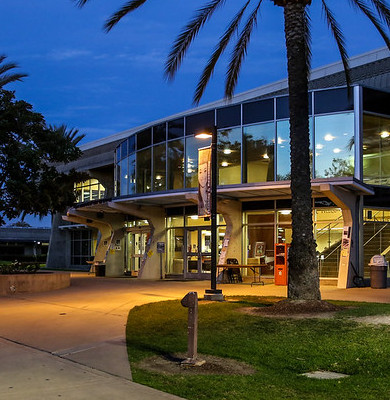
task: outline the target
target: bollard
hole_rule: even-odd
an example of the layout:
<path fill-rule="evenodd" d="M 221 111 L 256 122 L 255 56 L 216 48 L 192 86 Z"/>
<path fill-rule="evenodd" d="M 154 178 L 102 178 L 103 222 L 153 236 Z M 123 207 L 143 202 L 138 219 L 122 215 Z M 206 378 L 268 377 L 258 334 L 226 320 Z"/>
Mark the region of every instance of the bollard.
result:
<path fill-rule="evenodd" d="M 197 292 L 189 292 L 181 301 L 182 306 L 188 308 L 188 331 L 187 329 L 188 336 L 187 359 L 182 362 L 183 365 L 194 366 L 198 366 L 203 365 L 206 361 L 197 360 L 197 349 L 198 327 L 198 299 Z"/>

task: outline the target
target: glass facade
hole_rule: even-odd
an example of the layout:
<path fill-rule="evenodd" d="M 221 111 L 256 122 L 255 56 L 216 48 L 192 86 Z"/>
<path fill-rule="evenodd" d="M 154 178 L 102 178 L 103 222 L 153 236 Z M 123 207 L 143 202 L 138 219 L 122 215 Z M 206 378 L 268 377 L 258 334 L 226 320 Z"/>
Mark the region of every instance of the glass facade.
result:
<path fill-rule="evenodd" d="M 249 183 L 270 181 L 274 181 L 274 164 L 275 160 L 274 155 L 275 133 L 275 127 L 274 123 L 264 123 L 262 124 L 247 126 L 243 128 L 243 137 L 244 145 L 243 157 L 246 162 L 243 181 Z"/>
<path fill-rule="evenodd" d="M 87 262 L 93 259 L 91 250 L 92 240 L 92 235 L 90 230 L 81 229 L 83 230 L 77 230 L 71 231 L 71 266 L 86 266 Z"/>
<path fill-rule="evenodd" d="M 369 184 L 380 185 L 390 185 L 390 119 L 383 116 L 379 116 L 366 114 L 363 117 L 363 181 Z"/>
<path fill-rule="evenodd" d="M 315 176 L 318 178 L 325 178 L 345 176 L 354 176 L 354 113 L 340 113 L 342 114 L 328 115 L 315 117 L 314 121 L 315 125 Z"/>
<path fill-rule="evenodd" d="M 286 180 L 290 179 L 289 101 L 287 95 L 263 100 L 258 100 L 211 110 L 168 121 L 138 132 L 119 145 L 116 151 L 116 195 L 121 195 L 197 188 L 198 158 L 198 148 L 210 146 L 210 140 L 195 139 L 194 134 L 211 128 L 216 122 L 218 130 L 218 177 L 220 186 Z M 357 119 L 353 96 L 348 96 L 347 88 L 339 88 L 311 92 L 309 96 L 309 109 L 310 145 L 312 178 L 328 178 L 346 176 L 360 177 L 360 165 L 362 165 L 364 182 L 378 185 L 390 185 L 390 117 L 382 114 L 386 108 L 381 102 L 381 115 L 374 115 L 375 104 L 371 90 L 353 91 L 354 95 L 363 93 L 363 109 L 366 109 L 361 128 L 356 123 Z M 355 171 L 355 156 L 359 156 L 359 168 Z"/>

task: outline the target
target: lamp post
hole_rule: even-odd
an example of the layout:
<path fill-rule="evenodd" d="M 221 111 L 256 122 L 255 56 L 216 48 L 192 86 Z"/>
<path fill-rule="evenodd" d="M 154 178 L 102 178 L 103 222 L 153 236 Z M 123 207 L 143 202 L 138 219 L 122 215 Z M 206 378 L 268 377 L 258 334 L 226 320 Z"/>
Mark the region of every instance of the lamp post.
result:
<path fill-rule="evenodd" d="M 223 301 L 224 299 L 221 289 L 217 289 L 217 242 L 218 244 L 217 235 L 217 182 L 218 178 L 217 163 L 217 128 L 214 124 L 211 129 L 211 132 L 197 134 L 195 137 L 200 138 L 211 138 L 211 197 L 210 215 L 211 223 L 211 288 L 205 290 L 204 300 Z"/>

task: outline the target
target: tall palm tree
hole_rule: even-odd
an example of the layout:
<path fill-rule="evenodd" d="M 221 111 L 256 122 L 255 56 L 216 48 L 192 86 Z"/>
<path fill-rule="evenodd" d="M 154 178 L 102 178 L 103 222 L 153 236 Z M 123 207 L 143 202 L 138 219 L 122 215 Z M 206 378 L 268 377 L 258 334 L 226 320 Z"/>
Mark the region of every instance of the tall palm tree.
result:
<path fill-rule="evenodd" d="M 18 65 L 14 63 L 6 63 L 4 62 L 7 57 L 6 55 L 1 55 L 0 53 L 0 89 L 7 84 L 12 82 L 19 81 L 28 75 L 21 73 L 8 73 L 11 71 L 16 68 L 18 68 Z"/>
<path fill-rule="evenodd" d="M 308 85 L 311 55 L 310 46 L 310 23 L 309 12 L 312 0 L 271 0 L 277 6 L 283 8 L 284 18 L 285 43 L 287 51 L 288 83 L 289 89 L 291 165 L 292 222 L 292 241 L 289 257 L 288 297 L 292 299 L 315 300 L 320 299 L 318 263 L 315 250 L 316 246 L 313 235 L 311 190 L 310 177 L 308 103 Z M 232 97 L 253 30 L 256 25 L 262 0 L 237 0 L 238 9 L 220 39 L 203 71 L 195 92 L 194 101 L 196 105 L 200 100 L 219 59 L 233 38 L 237 38 L 227 67 L 225 89 L 225 97 Z M 226 0 L 209 0 L 205 5 L 197 10 L 193 18 L 185 27 L 174 42 L 166 63 L 165 73 L 168 79 L 173 79 L 187 51 L 201 29 L 210 19 L 216 10 L 225 5 Z M 348 0 L 351 6 L 367 16 L 390 49 L 390 40 L 386 31 L 390 26 L 390 10 L 386 0 Z M 343 34 L 326 0 L 317 0 L 322 4 L 323 14 L 337 45 L 345 69 L 347 83 L 350 83 L 348 61 Z M 129 0 L 109 18 L 105 25 L 105 30 L 110 31 L 122 18 L 142 6 L 148 0 Z M 76 0 L 79 6 L 85 5 L 90 0 Z M 246 21 L 242 20 L 247 14 Z"/>

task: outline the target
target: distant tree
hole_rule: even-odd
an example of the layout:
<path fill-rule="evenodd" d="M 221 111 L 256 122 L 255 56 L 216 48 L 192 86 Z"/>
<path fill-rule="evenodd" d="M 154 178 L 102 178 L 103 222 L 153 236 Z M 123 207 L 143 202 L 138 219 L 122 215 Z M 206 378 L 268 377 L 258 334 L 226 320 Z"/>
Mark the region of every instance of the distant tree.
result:
<path fill-rule="evenodd" d="M 6 63 L 4 62 L 7 57 L 6 55 L 0 55 L 0 89 L 2 88 L 7 84 L 12 82 L 19 81 L 23 78 L 27 76 L 27 74 L 21 73 L 9 73 L 14 69 L 19 67 L 16 63 L 9 62 L 11 63 Z"/>
<path fill-rule="evenodd" d="M 31 225 L 24 221 L 18 221 L 9 225 L 11 227 L 31 227 Z"/>
<path fill-rule="evenodd" d="M 77 144 L 85 135 L 78 135 L 78 131 L 72 129 L 68 130 L 64 125 L 59 127 L 47 126 L 42 115 L 33 111 L 32 106 L 24 101 L 16 100 L 13 92 L 0 89 L 0 225 L 4 224 L 5 219 L 22 218 L 27 214 L 43 217 L 50 212 L 62 211 L 75 201 L 74 188 L 74 183 L 86 179 L 85 174 L 72 170 L 68 173 L 59 172 L 56 167 L 57 164 L 69 163 L 79 158 L 82 153 Z"/>

